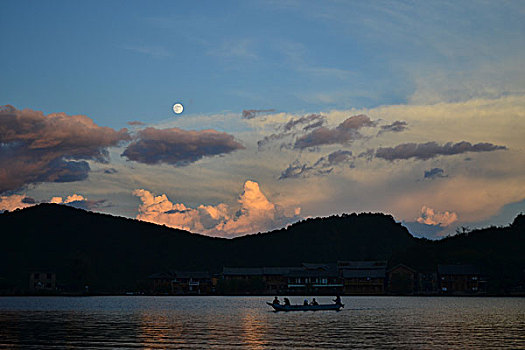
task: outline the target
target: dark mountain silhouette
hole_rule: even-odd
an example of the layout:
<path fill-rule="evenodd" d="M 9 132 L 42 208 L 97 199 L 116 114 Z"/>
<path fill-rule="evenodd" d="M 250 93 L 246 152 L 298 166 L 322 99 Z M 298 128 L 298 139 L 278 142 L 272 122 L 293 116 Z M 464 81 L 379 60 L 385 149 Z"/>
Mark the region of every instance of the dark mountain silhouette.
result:
<path fill-rule="evenodd" d="M 152 273 L 167 269 L 221 271 L 223 266 L 297 266 L 304 262 L 335 262 L 339 260 L 388 260 L 392 263 L 402 262 L 419 269 L 433 269 L 437 263 L 478 263 L 493 274 L 504 273 L 509 282 L 501 281 L 500 286 L 512 285 L 525 267 L 523 253 L 525 232 L 524 215 L 518 216 L 511 226 L 503 228 L 490 228 L 460 235 L 435 242 L 415 238 L 388 214 L 356 214 L 310 219 L 294 224 L 285 229 L 231 239 L 214 238 L 131 219 L 90 212 L 62 205 L 41 204 L 26 209 L 0 214 L 0 288 L 23 290 L 28 286 L 28 274 L 32 271 L 53 271 L 65 290 L 80 290 L 87 284 L 93 292 L 118 292 L 136 288 L 138 283 Z"/>

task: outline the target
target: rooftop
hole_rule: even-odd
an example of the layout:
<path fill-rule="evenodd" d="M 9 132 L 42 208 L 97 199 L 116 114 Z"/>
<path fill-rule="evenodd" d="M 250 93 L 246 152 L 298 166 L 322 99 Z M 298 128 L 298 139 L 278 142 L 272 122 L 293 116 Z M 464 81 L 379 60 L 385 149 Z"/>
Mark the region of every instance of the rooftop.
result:
<path fill-rule="evenodd" d="M 479 269 L 477 266 L 473 265 L 438 265 L 438 273 L 442 275 L 479 275 L 480 273 Z"/>
<path fill-rule="evenodd" d="M 338 261 L 338 267 L 341 269 L 371 269 L 386 268 L 387 264 L 387 261 Z"/>
<path fill-rule="evenodd" d="M 346 278 L 384 278 L 386 274 L 386 270 L 384 268 L 382 269 L 363 269 L 359 270 L 355 269 L 343 270 L 343 277 Z"/>
<path fill-rule="evenodd" d="M 283 275 L 288 274 L 291 268 L 289 267 L 223 267 L 223 275 L 235 276 L 246 275 L 258 276 L 279 275 Z"/>

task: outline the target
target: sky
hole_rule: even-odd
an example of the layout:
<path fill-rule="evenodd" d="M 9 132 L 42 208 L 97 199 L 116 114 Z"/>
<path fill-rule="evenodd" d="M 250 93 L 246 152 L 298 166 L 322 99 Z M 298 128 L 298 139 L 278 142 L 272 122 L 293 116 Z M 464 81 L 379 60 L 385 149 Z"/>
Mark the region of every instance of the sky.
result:
<path fill-rule="evenodd" d="M 12 210 L 48 201 L 162 224 L 212 236 L 231 237 L 276 229 L 305 218 L 355 212 L 385 212 L 406 225 L 415 236 L 434 239 L 453 234 L 460 228 L 507 224 L 525 208 L 525 9 L 524 1 L 371 1 L 197 1 L 3 1 L 0 9 L 0 210 Z M 183 114 L 175 114 L 171 108 L 176 103 L 184 104 Z"/>

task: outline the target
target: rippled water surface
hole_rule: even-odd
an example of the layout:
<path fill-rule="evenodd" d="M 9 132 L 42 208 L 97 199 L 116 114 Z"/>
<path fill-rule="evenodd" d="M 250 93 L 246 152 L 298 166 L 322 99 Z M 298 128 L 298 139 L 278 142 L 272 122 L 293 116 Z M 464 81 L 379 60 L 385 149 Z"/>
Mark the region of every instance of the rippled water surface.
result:
<path fill-rule="evenodd" d="M 345 308 L 339 312 L 329 311 L 277 313 L 264 303 L 271 297 L 131 297 L 0 297 L 0 349 L 138 349 L 180 349 L 189 348 L 246 349 L 304 349 L 319 348 L 326 349 L 347 348 L 364 349 L 368 348 L 453 349 L 471 349 L 525 348 L 525 298 L 362 297 L 343 297 Z M 319 297 L 320 302 L 329 303 L 331 298 Z M 300 302 L 302 298 L 292 298 L 292 303 Z"/>

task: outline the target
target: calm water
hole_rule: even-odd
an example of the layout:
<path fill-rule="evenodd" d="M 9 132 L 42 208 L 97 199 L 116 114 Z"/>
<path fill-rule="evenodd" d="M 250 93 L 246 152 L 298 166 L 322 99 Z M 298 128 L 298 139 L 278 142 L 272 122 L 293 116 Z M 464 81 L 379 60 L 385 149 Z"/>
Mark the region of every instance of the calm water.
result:
<path fill-rule="evenodd" d="M 313 348 L 332 349 L 341 348 L 372 349 L 399 348 L 422 349 L 434 348 L 439 349 L 495 349 L 500 348 L 525 349 L 525 299 L 511 298 L 443 298 L 391 297 L 342 297 L 346 308 L 339 312 L 332 311 L 275 313 L 265 303 L 271 297 L 8 297 L 0 298 L 0 349 L 7 349 L 142 349 L 178 349 L 191 348 L 242 349 L 309 349 Z M 318 297 L 319 302 L 329 302 L 330 298 Z M 302 298 L 291 298 L 292 302 L 300 302 Z"/>

